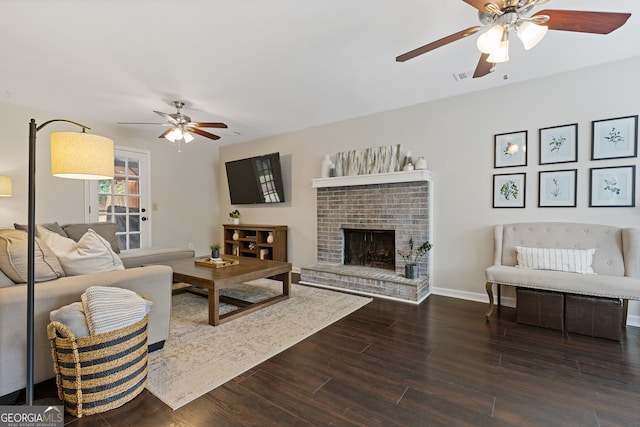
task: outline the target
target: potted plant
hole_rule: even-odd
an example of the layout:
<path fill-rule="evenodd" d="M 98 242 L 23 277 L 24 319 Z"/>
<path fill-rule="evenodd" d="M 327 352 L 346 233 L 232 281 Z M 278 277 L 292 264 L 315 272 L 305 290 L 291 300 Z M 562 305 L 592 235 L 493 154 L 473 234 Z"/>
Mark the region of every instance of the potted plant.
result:
<path fill-rule="evenodd" d="M 239 224 L 240 220 L 240 213 L 237 209 L 229 213 L 229 216 L 234 224 Z"/>
<path fill-rule="evenodd" d="M 221 244 L 217 242 L 215 243 L 210 245 L 211 253 L 211 257 L 214 258 L 219 258 L 220 256 L 220 252 Z"/>
<path fill-rule="evenodd" d="M 417 263 L 419 259 L 423 256 L 432 248 L 432 244 L 428 241 L 424 242 L 414 250 L 414 243 L 413 238 L 410 238 L 409 243 L 409 247 L 408 251 L 404 251 L 398 250 L 398 254 L 404 259 L 405 263 L 405 277 L 410 279 L 414 279 L 418 277 L 418 267 Z"/>

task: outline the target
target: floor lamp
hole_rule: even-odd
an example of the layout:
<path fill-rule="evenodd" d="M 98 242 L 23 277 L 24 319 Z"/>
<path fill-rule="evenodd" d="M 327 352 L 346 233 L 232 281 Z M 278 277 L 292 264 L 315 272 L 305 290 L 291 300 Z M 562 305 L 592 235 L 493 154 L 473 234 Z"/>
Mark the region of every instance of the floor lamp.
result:
<path fill-rule="evenodd" d="M 28 175 L 29 179 L 28 196 L 28 223 L 27 230 L 28 236 L 27 269 L 27 362 L 26 385 L 26 405 L 33 406 L 34 370 L 34 324 L 35 308 L 34 304 L 35 268 L 35 214 L 36 146 L 36 133 L 49 124 L 59 122 L 69 123 L 82 128 L 82 132 L 54 132 L 50 134 L 51 152 L 51 163 L 52 175 L 60 177 L 76 179 L 112 179 L 114 175 L 114 160 L 113 141 L 107 138 L 85 133 L 90 128 L 81 124 L 67 120 L 58 119 L 48 121 L 38 126 L 33 118 L 29 125 L 29 156 Z"/>

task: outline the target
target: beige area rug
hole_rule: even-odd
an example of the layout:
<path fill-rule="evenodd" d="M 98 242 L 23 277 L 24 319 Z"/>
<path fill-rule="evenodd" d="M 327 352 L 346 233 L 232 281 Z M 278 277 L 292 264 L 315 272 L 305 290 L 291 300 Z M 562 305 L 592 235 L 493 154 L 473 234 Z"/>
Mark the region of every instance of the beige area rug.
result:
<path fill-rule="evenodd" d="M 290 298 L 215 327 L 208 325 L 208 306 L 206 298 L 188 293 L 184 293 L 173 296 L 170 335 L 163 349 L 149 354 L 148 390 L 175 410 L 284 350 L 370 302 L 372 298 L 367 298 L 294 284 Z M 261 299 L 274 295 L 281 289 L 281 283 L 262 278 L 227 290 L 228 295 L 252 300 Z M 220 313 L 232 310 L 232 306 L 223 305 Z"/>

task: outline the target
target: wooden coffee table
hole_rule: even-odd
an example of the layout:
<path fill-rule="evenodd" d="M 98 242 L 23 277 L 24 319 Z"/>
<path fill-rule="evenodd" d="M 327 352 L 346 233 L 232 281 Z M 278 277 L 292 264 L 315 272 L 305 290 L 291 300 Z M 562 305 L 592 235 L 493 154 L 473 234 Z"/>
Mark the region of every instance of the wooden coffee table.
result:
<path fill-rule="evenodd" d="M 173 282 L 186 282 L 196 287 L 208 289 L 209 319 L 209 324 L 215 326 L 238 317 L 283 300 L 289 298 L 291 287 L 290 273 L 292 268 L 290 263 L 271 260 L 262 260 L 253 258 L 228 255 L 222 255 L 226 259 L 238 260 L 239 264 L 221 268 L 196 265 L 195 261 L 202 258 L 186 258 L 161 263 L 173 267 Z M 255 303 L 248 302 L 220 295 L 220 289 L 240 284 L 260 278 L 269 278 L 282 282 L 282 294 L 277 295 Z M 238 309 L 220 316 L 219 311 L 220 302 L 225 302 L 239 307 Z"/>

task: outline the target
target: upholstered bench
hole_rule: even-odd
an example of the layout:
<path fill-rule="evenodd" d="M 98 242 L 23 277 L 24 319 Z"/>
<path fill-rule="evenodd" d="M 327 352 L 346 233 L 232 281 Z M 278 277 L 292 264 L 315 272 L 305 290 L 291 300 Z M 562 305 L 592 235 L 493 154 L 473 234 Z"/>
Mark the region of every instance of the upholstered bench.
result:
<path fill-rule="evenodd" d="M 640 300 L 640 230 L 633 228 L 622 228 L 611 226 L 563 222 L 531 222 L 499 225 L 494 227 L 494 264 L 486 269 L 486 290 L 489 297 L 489 307 L 485 315 L 488 321 L 494 309 L 493 285 L 497 284 L 498 294 L 498 306 L 500 303 L 500 287 L 504 285 L 573 294 L 620 299 L 624 305 L 624 320 L 628 300 Z M 534 265 L 523 269 L 521 262 L 533 261 Z M 568 254 L 574 257 L 571 261 L 564 258 L 561 249 L 566 249 L 564 256 Z M 526 260 L 527 250 L 530 258 Z M 520 252 L 520 261 L 517 253 Z"/>

